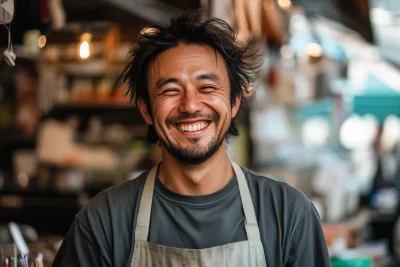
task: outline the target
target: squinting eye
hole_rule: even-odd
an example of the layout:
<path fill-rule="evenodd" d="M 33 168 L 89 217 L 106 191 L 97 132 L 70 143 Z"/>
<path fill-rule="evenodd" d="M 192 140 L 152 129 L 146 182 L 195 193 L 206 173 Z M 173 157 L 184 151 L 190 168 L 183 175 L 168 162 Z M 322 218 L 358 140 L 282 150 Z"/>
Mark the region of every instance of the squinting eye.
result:
<path fill-rule="evenodd" d="M 180 93 L 181 92 L 177 89 L 173 89 L 173 88 L 171 89 L 167 89 L 162 92 L 162 94 L 173 95 Z"/>
<path fill-rule="evenodd" d="M 200 88 L 201 91 L 210 92 L 214 91 L 216 88 L 212 86 L 205 86 Z"/>

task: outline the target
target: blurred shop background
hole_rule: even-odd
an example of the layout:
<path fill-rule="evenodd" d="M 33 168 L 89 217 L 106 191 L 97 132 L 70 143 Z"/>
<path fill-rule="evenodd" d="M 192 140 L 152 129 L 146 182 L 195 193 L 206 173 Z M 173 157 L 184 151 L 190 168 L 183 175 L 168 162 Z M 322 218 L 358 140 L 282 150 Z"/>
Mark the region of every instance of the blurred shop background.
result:
<path fill-rule="evenodd" d="M 254 93 L 248 97 L 248 108 L 240 118 L 240 137 L 229 139 L 228 153 L 236 162 L 266 176 L 289 183 L 307 195 L 319 211 L 333 266 L 370 266 L 379 267 L 400 266 L 400 0 L 129 0 L 14 0 L 15 13 L 10 27 L 13 50 L 17 57 L 14 68 L 4 62 L 3 52 L 8 46 L 8 30 L 0 24 L 0 247 L 6 252 L 11 250 L 12 238 L 9 231 L 9 221 L 17 223 L 31 251 L 41 254 L 47 264 L 51 262 L 75 215 L 88 200 L 103 189 L 133 178 L 160 160 L 159 148 L 146 142 L 147 128 L 137 109 L 124 95 L 126 88 L 117 82 L 126 61 L 126 55 L 139 33 L 148 24 L 162 24 L 187 9 L 202 8 L 205 16 L 223 18 L 236 30 L 241 41 L 257 48 L 264 60 Z M 3 4 L 11 0 L 0 0 L 0 13 Z"/>

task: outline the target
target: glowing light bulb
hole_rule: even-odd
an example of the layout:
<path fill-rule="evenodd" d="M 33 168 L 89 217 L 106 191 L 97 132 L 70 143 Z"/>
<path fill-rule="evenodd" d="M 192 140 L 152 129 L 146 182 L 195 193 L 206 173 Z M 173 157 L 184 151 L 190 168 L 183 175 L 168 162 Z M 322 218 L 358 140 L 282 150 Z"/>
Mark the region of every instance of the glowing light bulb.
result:
<path fill-rule="evenodd" d="M 90 50 L 89 43 L 86 41 L 84 41 L 80 43 L 79 50 L 79 56 L 83 59 L 87 59 L 90 55 Z"/>
<path fill-rule="evenodd" d="M 81 39 L 80 43 L 78 45 L 78 54 L 81 59 L 88 59 L 91 55 L 92 51 L 91 38 L 92 38 L 91 34 L 87 33 L 83 33 L 85 34 L 82 34 L 80 39 Z"/>

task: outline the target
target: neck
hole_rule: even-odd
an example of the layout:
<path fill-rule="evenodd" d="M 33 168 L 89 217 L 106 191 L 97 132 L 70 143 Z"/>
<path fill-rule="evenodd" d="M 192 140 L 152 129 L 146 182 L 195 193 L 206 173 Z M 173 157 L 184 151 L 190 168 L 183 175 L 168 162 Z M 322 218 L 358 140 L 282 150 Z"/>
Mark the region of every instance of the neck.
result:
<path fill-rule="evenodd" d="M 203 163 L 198 165 L 188 165 L 180 162 L 166 151 L 166 149 L 162 148 L 163 155 L 163 159 L 158 173 L 158 177 L 165 187 L 174 192 L 184 195 L 190 195 L 195 196 L 211 194 L 221 189 L 228 184 L 234 174 L 230 161 L 226 153 L 226 148 L 224 143 L 215 154 L 210 159 Z"/>

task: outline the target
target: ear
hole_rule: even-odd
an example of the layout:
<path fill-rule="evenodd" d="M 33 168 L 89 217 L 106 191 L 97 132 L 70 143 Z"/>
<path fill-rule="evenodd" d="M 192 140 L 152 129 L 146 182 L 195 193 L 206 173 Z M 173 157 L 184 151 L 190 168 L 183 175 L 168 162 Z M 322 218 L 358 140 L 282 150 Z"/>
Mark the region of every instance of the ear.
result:
<path fill-rule="evenodd" d="M 240 108 L 241 100 L 241 95 L 237 95 L 235 99 L 235 101 L 232 106 L 232 118 L 235 118 Z"/>
<path fill-rule="evenodd" d="M 139 98 L 137 103 L 141 114 L 145 121 L 148 125 L 153 125 L 152 117 L 150 113 L 149 114 L 147 106 L 146 104 L 142 98 Z"/>

